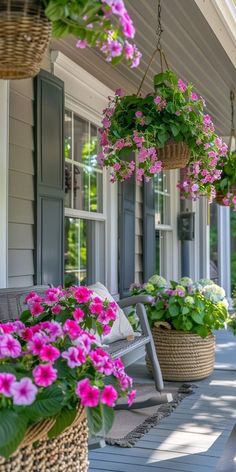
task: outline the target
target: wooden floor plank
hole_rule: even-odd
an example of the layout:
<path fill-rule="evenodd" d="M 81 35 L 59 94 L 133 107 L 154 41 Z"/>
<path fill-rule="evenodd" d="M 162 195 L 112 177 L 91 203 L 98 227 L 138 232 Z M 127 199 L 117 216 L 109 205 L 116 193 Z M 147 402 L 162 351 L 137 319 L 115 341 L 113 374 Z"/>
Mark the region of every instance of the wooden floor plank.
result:
<path fill-rule="evenodd" d="M 217 368 L 211 377 L 195 383 L 199 385 L 194 394 L 185 398 L 171 415 L 163 419 L 161 423 L 153 428 L 137 442 L 134 448 L 123 448 L 107 446 L 105 448 L 91 451 L 89 455 L 91 464 L 88 472 L 155 472 L 194 472 L 215 472 L 219 459 L 227 448 L 226 444 L 236 420 L 236 355 L 233 359 L 231 346 L 232 342 L 236 344 L 235 338 L 231 339 L 229 333 L 224 332 L 217 335 L 220 347 L 217 353 Z M 231 366 L 232 370 L 224 370 L 226 364 Z M 235 443 L 231 441 L 231 454 Z M 230 349 L 227 355 L 227 345 Z M 221 364 L 221 355 L 223 360 Z"/>

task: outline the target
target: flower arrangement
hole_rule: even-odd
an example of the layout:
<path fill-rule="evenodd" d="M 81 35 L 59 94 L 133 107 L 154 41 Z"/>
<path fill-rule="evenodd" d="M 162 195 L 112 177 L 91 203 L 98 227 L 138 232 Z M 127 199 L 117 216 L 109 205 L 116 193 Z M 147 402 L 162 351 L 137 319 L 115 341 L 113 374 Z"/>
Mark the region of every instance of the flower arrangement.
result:
<path fill-rule="evenodd" d="M 45 8 L 45 14 L 52 23 L 52 33 L 55 38 L 60 38 L 70 34 L 74 35 L 78 40 L 76 46 L 82 49 L 89 47 L 98 47 L 105 55 L 107 61 L 115 65 L 123 59 L 126 59 L 133 69 L 139 65 L 141 54 L 136 45 L 129 41 L 135 37 L 135 29 L 132 21 L 125 7 L 123 0 L 73 0 L 69 2 L 66 0 L 41 0 Z"/>
<path fill-rule="evenodd" d="M 235 212 L 236 210 L 236 152 L 229 152 L 226 159 L 220 160 L 219 167 L 221 167 L 222 171 L 221 179 L 215 183 L 216 194 L 220 199 L 223 205 L 232 207 Z"/>
<path fill-rule="evenodd" d="M 135 390 L 132 390 L 132 380 L 125 372 L 124 367 L 120 359 L 113 360 L 109 354 L 101 348 L 94 333 L 107 334 L 116 318 L 116 304 L 100 298 L 86 287 L 74 287 L 67 290 L 56 288 L 49 288 L 42 297 L 32 292 L 25 297 L 29 308 L 22 313 L 20 320 L 0 324 L 0 456 L 9 457 L 17 448 L 23 439 L 28 428 L 48 418 L 55 418 L 56 422 L 48 434 L 50 438 L 59 434 L 74 421 L 79 404 L 86 407 L 90 430 L 97 432 L 101 429 L 105 431 L 110 429 L 113 419 L 113 409 L 119 396 L 127 396 L 130 405 L 135 397 Z"/>
<path fill-rule="evenodd" d="M 210 280 L 201 280 L 195 283 L 188 277 L 181 278 L 179 282 L 172 281 L 167 289 L 167 285 L 160 287 L 160 285 L 155 283 L 154 275 L 147 284 L 141 285 L 132 285 L 130 289 L 133 294 L 147 294 L 153 296 L 153 304 L 146 306 L 149 321 L 151 328 L 158 321 L 164 321 L 169 323 L 172 329 L 194 333 L 202 337 L 206 337 L 214 330 L 223 328 L 228 320 L 228 304 L 225 295 L 224 289 L 215 284 Z"/>
<path fill-rule="evenodd" d="M 168 70 L 154 76 L 154 92 L 143 97 L 138 95 L 126 96 L 123 90 L 117 90 L 114 98 L 110 97 L 108 106 L 103 113 L 102 127 L 100 131 L 100 140 L 102 151 L 99 156 L 100 163 L 106 167 L 112 167 L 112 181 L 122 181 L 127 179 L 136 171 L 137 181 L 148 180 L 155 174 L 162 170 L 162 163 L 158 156 L 158 149 L 163 148 L 165 144 L 172 141 L 186 143 L 190 151 L 187 174 L 185 179 L 179 186 L 183 196 L 190 196 L 194 199 L 200 193 L 210 193 L 213 183 L 220 178 L 221 170 L 216 169 L 220 156 L 225 156 L 228 148 L 215 133 L 213 124 L 209 115 L 204 113 L 205 100 L 195 93 L 191 84 L 187 84 L 179 79 L 172 71 Z M 128 163 L 126 156 L 130 155 L 131 151 L 137 151 L 137 164 L 134 160 Z"/>

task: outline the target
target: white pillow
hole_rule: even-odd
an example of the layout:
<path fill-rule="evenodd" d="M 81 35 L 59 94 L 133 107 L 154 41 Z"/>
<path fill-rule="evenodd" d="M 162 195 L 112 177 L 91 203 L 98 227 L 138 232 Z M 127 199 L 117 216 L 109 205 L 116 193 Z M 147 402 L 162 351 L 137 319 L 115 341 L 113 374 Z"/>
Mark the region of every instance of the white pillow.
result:
<path fill-rule="evenodd" d="M 109 344 L 118 340 L 125 339 L 129 336 L 134 336 L 134 332 L 132 327 L 122 309 L 118 307 L 117 316 L 115 321 L 109 334 L 102 337 L 102 343 Z M 88 288 L 92 290 L 102 299 L 108 299 L 110 302 L 115 301 L 112 296 L 104 285 L 99 282 L 97 283 L 88 287 Z"/>

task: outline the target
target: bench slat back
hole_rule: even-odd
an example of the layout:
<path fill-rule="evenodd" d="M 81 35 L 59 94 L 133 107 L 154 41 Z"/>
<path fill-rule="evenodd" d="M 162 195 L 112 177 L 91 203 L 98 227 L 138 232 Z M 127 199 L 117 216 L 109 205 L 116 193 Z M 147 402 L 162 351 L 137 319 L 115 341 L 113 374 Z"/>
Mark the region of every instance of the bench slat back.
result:
<path fill-rule="evenodd" d="M 19 318 L 21 313 L 28 307 L 25 303 L 25 298 L 27 294 L 31 291 L 36 292 L 38 295 L 43 294 L 45 290 L 49 288 L 49 286 L 41 285 L 36 286 L 19 288 L 12 288 L 0 289 L 0 322 L 14 320 Z"/>

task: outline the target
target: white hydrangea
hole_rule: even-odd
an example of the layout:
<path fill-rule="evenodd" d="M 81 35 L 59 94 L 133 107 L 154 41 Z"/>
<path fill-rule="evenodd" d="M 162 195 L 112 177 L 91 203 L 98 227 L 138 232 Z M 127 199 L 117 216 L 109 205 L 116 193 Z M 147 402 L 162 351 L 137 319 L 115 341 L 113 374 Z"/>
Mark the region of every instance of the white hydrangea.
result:
<path fill-rule="evenodd" d="M 181 277 L 179 281 L 180 285 L 185 286 L 183 287 L 188 287 L 193 285 L 193 280 L 189 277 Z"/>
<path fill-rule="evenodd" d="M 214 303 L 217 303 L 225 300 L 225 290 L 221 287 L 216 284 L 212 283 L 203 287 L 202 291 L 202 295 L 203 295 L 208 299 Z"/>
<path fill-rule="evenodd" d="M 153 276 L 149 278 L 148 283 L 150 283 L 155 286 L 159 288 L 166 288 L 167 286 L 167 282 L 165 278 L 159 275 L 155 274 Z"/>

